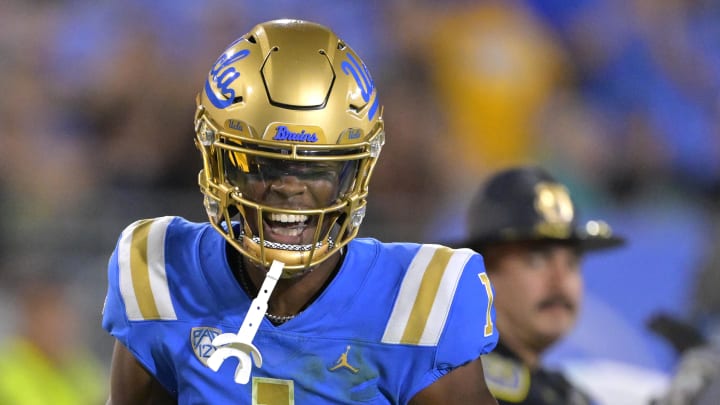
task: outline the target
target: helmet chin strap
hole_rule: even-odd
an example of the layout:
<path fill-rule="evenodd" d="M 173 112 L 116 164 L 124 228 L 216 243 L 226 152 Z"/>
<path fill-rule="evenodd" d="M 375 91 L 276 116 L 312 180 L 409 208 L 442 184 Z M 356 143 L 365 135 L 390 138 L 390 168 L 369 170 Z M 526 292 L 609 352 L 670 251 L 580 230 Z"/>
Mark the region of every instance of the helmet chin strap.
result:
<path fill-rule="evenodd" d="M 263 241 L 258 237 L 249 237 L 242 233 L 239 239 L 242 247 L 247 251 L 249 256 L 257 258 L 262 257 L 261 250 L 261 245 L 264 247 L 268 260 L 278 261 L 282 261 L 285 267 L 281 278 L 295 278 L 308 273 L 314 268 L 307 265 L 309 261 L 309 252 L 313 249 L 312 244 L 302 245 L 296 245 L 276 243 L 271 241 Z M 328 237 L 326 242 L 319 241 L 315 245 L 315 255 L 318 256 L 326 255 L 328 251 L 334 247 L 335 243 L 332 237 Z"/>
<path fill-rule="evenodd" d="M 216 347 L 216 351 L 211 355 L 207 362 L 209 368 L 216 372 L 228 357 L 238 357 L 238 365 L 235 372 L 234 381 L 239 384 L 248 384 L 253 362 L 258 368 L 262 368 L 262 357 L 260 351 L 254 346 L 252 342 L 264 317 L 268 307 L 268 301 L 278 281 L 281 277 L 285 263 L 275 260 L 268 271 L 256 297 L 252 302 L 247 314 L 237 334 L 233 333 L 223 333 L 213 339 L 212 344 Z"/>

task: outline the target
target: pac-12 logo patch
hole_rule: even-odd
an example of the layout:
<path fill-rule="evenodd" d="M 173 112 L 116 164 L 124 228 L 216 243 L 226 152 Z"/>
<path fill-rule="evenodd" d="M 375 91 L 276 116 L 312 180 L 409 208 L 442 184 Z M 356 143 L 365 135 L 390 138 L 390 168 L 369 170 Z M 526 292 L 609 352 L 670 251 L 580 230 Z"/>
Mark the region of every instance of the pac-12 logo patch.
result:
<path fill-rule="evenodd" d="M 220 329 L 209 327 L 195 327 L 191 329 L 190 340 L 192 348 L 196 356 L 203 364 L 207 366 L 207 361 L 211 355 L 215 352 L 216 348 L 212 344 L 213 339 L 221 333 Z"/>

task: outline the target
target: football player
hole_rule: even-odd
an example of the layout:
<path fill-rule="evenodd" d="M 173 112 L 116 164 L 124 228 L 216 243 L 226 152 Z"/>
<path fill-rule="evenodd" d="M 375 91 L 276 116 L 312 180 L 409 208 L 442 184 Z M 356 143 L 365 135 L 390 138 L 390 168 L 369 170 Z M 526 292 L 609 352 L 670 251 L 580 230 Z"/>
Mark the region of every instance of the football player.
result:
<path fill-rule="evenodd" d="M 454 250 L 444 246 L 383 242 L 370 238 L 355 238 L 366 211 L 368 184 L 385 139 L 381 105 L 373 79 L 357 53 L 323 25 L 297 20 L 276 20 L 257 25 L 223 51 L 210 70 L 198 98 L 195 116 L 196 142 L 204 163 L 198 177 L 209 221 L 195 224 L 177 216 L 140 220 L 123 230 L 109 264 L 109 285 L 102 325 L 116 340 L 111 369 L 111 404 L 346 404 L 496 404 L 484 381 L 480 356 L 493 350 L 499 336 L 494 326 L 493 292 L 479 255 L 467 249 Z"/>

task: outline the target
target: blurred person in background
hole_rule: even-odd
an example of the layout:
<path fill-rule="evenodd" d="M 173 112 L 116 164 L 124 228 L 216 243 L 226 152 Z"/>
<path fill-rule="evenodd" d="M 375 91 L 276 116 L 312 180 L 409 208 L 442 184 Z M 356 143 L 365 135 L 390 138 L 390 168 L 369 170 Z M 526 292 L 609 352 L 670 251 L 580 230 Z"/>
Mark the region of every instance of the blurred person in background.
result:
<path fill-rule="evenodd" d="M 544 352 L 569 332 L 575 323 L 583 295 L 583 277 L 581 271 L 581 259 L 585 253 L 618 247 L 625 242 L 622 238 L 612 235 L 610 227 L 602 221 L 590 221 L 580 226 L 576 209 L 567 189 L 542 168 L 533 166 L 519 166 L 499 171 L 490 178 L 471 203 L 468 219 L 469 237 L 456 245 L 469 247 L 481 253 L 495 291 L 497 314 L 497 326 L 500 332 L 500 340 L 497 349 L 483 358 L 488 386 L 501 404 L 592 404 L 588 395 L 574 385 L 561 373 L 544 368 L 540 361 Z"/>
<path fill-rule="evenodd" d="M 687 349 L 681 354 L 676 371 L 668 386 L 667 391 L 650 403 L 654 405 L 717 405 L 720 398 L 720 343 L 709 341 Z"/>
<path fill-rule="evenodd" d="M 122 232 L 108 267 L 109 285 L 102 326 L 116 339 L 111 368 L 111 404 L 116 405 L 146 403 L 244 403 L 303 404 L 372 403 L 395 404 L 496 404 L 484 381 L 481 357 L 497 344 L 491 289 L 479 255 L 467 249 L 405 243 L 387 244 L 372 238 L 355 238 L 365 214 L 368 183 L 385 140 L 383 109 L 369 71 L 357 54 L 327 27 L 306 21 L 287 19 L 261 23 L 231 44 L 215 62 L 197 99 L 195 118 L 196 144 L 202 155 L 203 168 L 198 177 L 209 221 L 196 224 L 176 215 L 136 221 Z"/>
<path fill-rule="evenodd" d="M 519 164 L 535 154 L 534 119 L 557 88 L 567 80 L 568 70 L 565 51 L 554 42 L 552 34 L 533 14 L 524 2 L 508 2 L 500 0 L 485 0 L 466 3 L 461 7 L 438 3 L 434 6 L 444 10 L 436 10 L 431 14 L 430 27 L 419 25 L 415 30 L 432 31 L 429 37 L 421 34 L 416 37 L 422 42 L 439 105 L 438 111 L 447 118 L 448 134 L 444 141 L 452 145 L 451 153 L 457 164 L 466 167 L 465 174 L 470 178 L 480 173 L 490 173 L 501 168 Z"/>
<path fill-rule="evenodd" d="M 14 330 L 5 337 L 0 345 L 0 403 L 4 405 L 97 405 L 103 403 L 107 392 L 107 378 L 102 365 L 89 348 L 87 336 L 82 335 L 83 330 L 78 310 L 71 301 L 64 281 L 52 279 L 45 275 L 23 276 L 9 282 L 13 287 L 11 292 L 14 296 L 15 322 Z"/>
<path fill-rule="evenodd" d="M 648 321 L 650 329 L 667 339 L 678 353 L 679 359 L 666 390 L 653 401 L 652 405 L 716 405 L 720 397 L 720 297 L 718 293 L 720 286 L 720 252 L 715 245 L 720 238 L 720 207 L 716 206 L 713 221 L 713 236 L 709 239 L 713 242 L 700 262 L 698 274 L 692 287 L 692 310 L 689 317 L 682 318 L 675 314 L 662 312 L 657 314 Z"/>

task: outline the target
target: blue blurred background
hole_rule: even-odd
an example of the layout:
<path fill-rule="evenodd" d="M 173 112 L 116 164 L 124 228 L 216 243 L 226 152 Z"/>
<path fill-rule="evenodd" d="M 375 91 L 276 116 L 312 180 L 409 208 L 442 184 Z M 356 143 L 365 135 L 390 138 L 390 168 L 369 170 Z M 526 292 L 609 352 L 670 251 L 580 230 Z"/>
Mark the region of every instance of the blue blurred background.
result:
<path fill-rule="evenodd" d="M 388 142 L 372 181 L 368 216 L 360 233 L 387 240 L 440 242 L 460 238 L 464 234 L 467 203 L 489 173 L 511 164 L 539 163 L 568 185 L 585 219 L 602 218 L 630 240 L 626 248 L 586 257 L 586 302 L 577 329 L 546 356 L 547 365 L 563 369 L 607 404 L 640 404 L 663 389 L 677 361 L 676 349 L 646 326 L 652 316 L 664 312 L 694 327 L 708 339 L 718 339 L 720 203 L 720 3 L 712 0 L 608 0 L 442 1 L 220 0 L 201 2 L 188 0 L 66 1 L 6 0 L 0 13 L 0 169 L 0 348 L 31 336 L 65 336 L 46 345 L 96 358 L 95 387 L 104 397 L 112 340 L 100 327 L 107 260 L 123 227 L 138 218 L 178 214 L 197 221 L 205 219 L 196 181 L 201 159 L 192 142 L 193 101 L 209 68 L 225 46 L 261 21 L 277 18 L 302 18 L 329 25 L 361 55 L 373 74 L 384 106 Z M 45 301 L 51 309 L 65 308 L 76 322 L 49 322 L 49 309 L 27 303 L 27 291 L 42 285 L 65 298 Z M 48 325 L 33 333 L 27 324 Z"/>

